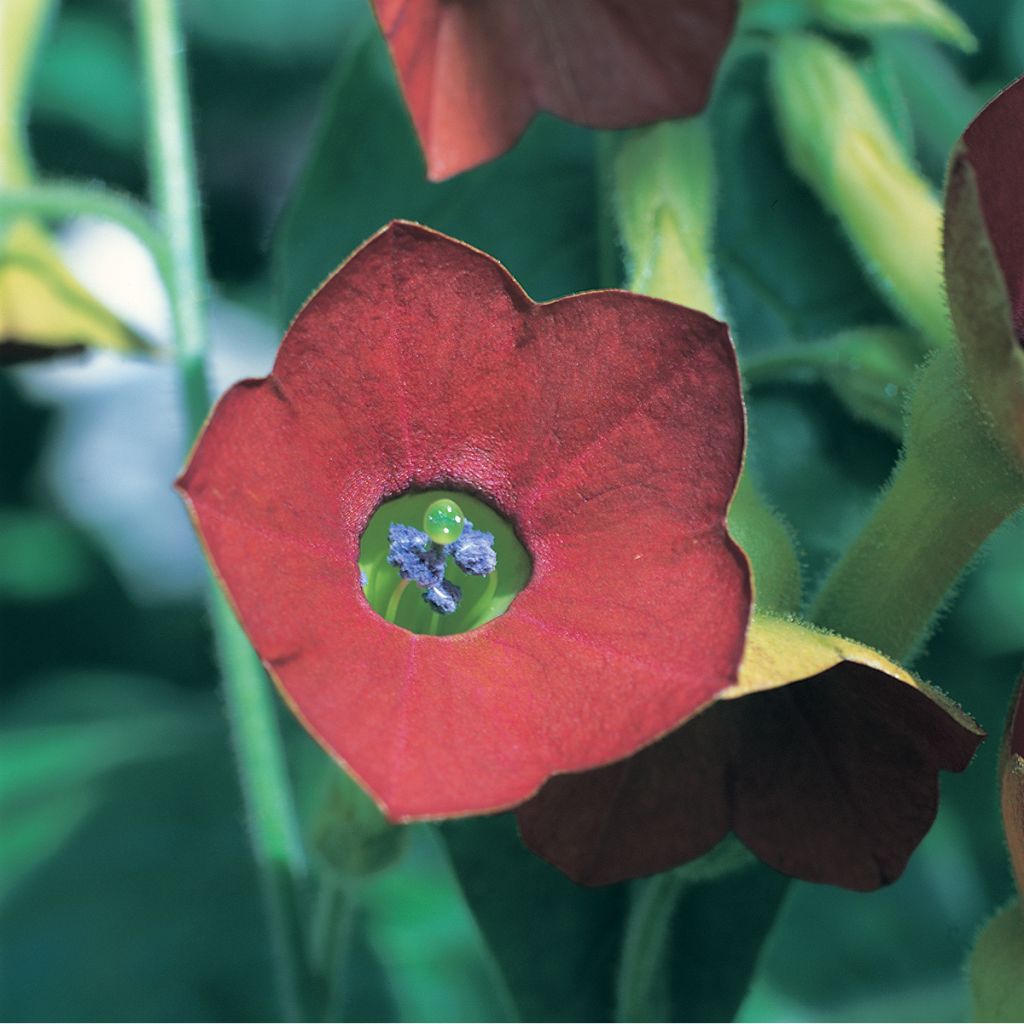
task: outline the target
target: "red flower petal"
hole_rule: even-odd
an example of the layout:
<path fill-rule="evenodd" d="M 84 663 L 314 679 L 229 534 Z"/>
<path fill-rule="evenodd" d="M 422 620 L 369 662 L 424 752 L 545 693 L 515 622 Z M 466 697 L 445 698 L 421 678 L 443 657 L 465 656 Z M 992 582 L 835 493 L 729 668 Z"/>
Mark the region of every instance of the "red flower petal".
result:
<path fill-rule="evenodd" d="M 943 250 L 949 303 L 973 398 L 981 407 L 997 439 L 1016 461 L 1024 460 L 1024 209 L 1020 184 L 1024 166 L 1024 79 L 1017 80 L 979 113 L 954 149 L 946 182 Z"/>
<path fill-rule="evenodd" d="M 1021 185 L 1024 174 L 1024 79 L 1018 79 L 987 105 L 968 127 L 962 139 L 962 153 L 973 169 L 985 223 L 1006 283 L 1018 338 L 1024 338 L 1024 190 Z"/>
<path fill-rule="evenodd" d="M 756 619 L 747 640 L 759 665 L 750 674 L 745 660 L 738 686 L 676 731 L 624 761 L 588 772 L 554 778 L 517 813 L 524 842 L 579 883 L 601 885 L 666 870 L 706 854 L 732 830 L 761 860 L 787 875 L 867 891 L 895 880 L 934 820 L 938 802 L 938 770 L 964 770 L 984 734 L 946 700 L 870 650 L 787 622 Z M 817 664 L 832 666 L 805 679 L 790 671 Z"/>
<path fill-rule="evenodd" d="M 496 157 L 513 145 L 536 112 L 545 110 L 572 121 L 600 128 L 619 128 L 697 113 L 706 104 L 715 68 L 731 36 L 737 10 L 734 0 L 479 0 L 374 0 L 374 5 L 398 71 L 400 82 L 427 160 L 429 178 L 439 181 Z"/>
<path fill-rule="evenodd" d="M 750 607 L 746 560 L 725 533 L 724 518 L 743 457 L 743 412 L 733 351 L 724 325 L 691 310 L 622 292 L 598 292 L 535 306 L 499 264 L 469 247 L 415 225 L 396 223 L 367 243 L 313 297 L 290 328 L 270 378 L 238 384 L 220 401 L 179 483 L 212 559 L 257 650 L 312 733 L 364 783 L 395 820 L 469 813 L 519 804 L 551 774 L 611 762 L 664 734 L 734 680 Z M 460 488 L 485 498 L 514 524 L 533 560 L 533 578 L 504 615 L 471 632 L 440 638 L 413 634 L 387 623 L 367 606 L 355 564 L 360 534 L 380 501 L 411 489 Z"/>

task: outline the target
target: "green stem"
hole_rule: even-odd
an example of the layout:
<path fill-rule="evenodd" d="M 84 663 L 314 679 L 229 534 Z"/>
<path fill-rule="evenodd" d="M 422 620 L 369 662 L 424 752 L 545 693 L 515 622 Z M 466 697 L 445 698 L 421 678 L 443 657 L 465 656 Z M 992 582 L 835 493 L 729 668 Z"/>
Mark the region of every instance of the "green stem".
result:
<path fill-rule="evenodd" d="M 672 918 L 679 900 L 687 886 L 687 879 L 681 871 L 672 871 L 635 883 L 632 888 L 632 900 L 624 934 L 622 958 L 618 978 L 616 1019 L 621 1022 L 668 1020 L 667 992 L 664 988 L 666 950 Z"/>
<path fill-rule="evenodd" d="M 359 906 L 357 885 L 351 884 L 337 889 L 333 929 L 326 966 L 327 986 L 324 1019 L 330 1021 L 343 1019 L 342 1014 L 351 949 Z"/>
<path fill-rule="evenodd" d="M 197 431 L 207 415 L 210 403 L 205 364 L 206 337 L 205 314 L 206 289 L 204 256 L 190 116 L 185 82 L 184 45 L 179 25 L 176 0 L 135 0 L 150 115 L 150 171 L 155 200 L 165 234 L 170 268 L 169 286 L 173 320 L 175 352 L 184 386 L 186 409 L 191 430 Z"/>
<path fill-rule="evenodd" d="M 325 1021 L 341 1019 L 342 1002 L 345 996 L 344 986 L 358 908 L 358 885 L 354 882 L 342 883 L 328 873 L 322 876 L 318 886 L 312 917 L 311 960 L 321 982 L 321 1018 Z"/>
<path fill-rule="evenodd" d="M 47 220 L 59 220 L 73 216 L 92 216 L 117 223 L 135 235 L 152 254 L 163 279 L 169 282 L 173 273 L 166 240 L 147 209 L 131 197 L 105 189 L 69 183 L 48 183 L 0 191 L 0 217 L 23 214 Z"/>
<path fill-rule="evenodd" d="M 467 631 L 477 627 L 487 620 L 491 603 L 497 590 L 498 580 L 498 568 L 488 575 L 487 582 L 481 595 L 464 617 L 465 627 Z"/>
<path fill-rule="evenodd" d="M 900 662 L 909 660 L 927 637 L 930 626 L 947 595 L 992 531 L 1024 504 L 1024 475 L 990 437 L 987 425 L 967 393 L 956 354 L 950 350 L 935 358 L 923 371 L 912 397 L 904 455 L 863 530 L 824 582 L 810 611 L 813 622 L 872 646 Z"/>
<path fill-rule="evenodd" d="M 216 582 L 211 580 L 210 608 L 222 678 L 222 687 L 242 788 L 251 843 L 259 874 L 270 935 L 275 978 L 283 1020 L 303 1020 L 304 990 L 306 976 L 302 927 L 303 913 L 302 898 L 308 872 L 273 701 L 261 663 Z"/>
<path fill-rule="evenodd" d="M 395 587 L 386 608 L 384 617 L 387 622 L 394 623 L 397 614 L 399 603 L 409 584 L 409 580 L 403 578 Z"/>
<path fill-rule="evenodd" d="M 232 736 L 234 742 L 253 851 L 259 871 L 271 933 L 273 960 L 285 1019 L 302 1019 L 302 988 L 303 966 L 299 906 L 307 870 L 275 709 L 262 667 L 219 587 L 212 585 L 210 607 Z M 181 376 L 190 433 L 198 433 L 210 406 L 205 366 L 206 342 L 205 312 L 206 282 L 191 129 L 184 74 L 184 46 L 174 0 L 135 0 L 151 126 L 150 164 L 155 200 L 167 238 L 167 281 L 175 328 L 175 353 Z"/>

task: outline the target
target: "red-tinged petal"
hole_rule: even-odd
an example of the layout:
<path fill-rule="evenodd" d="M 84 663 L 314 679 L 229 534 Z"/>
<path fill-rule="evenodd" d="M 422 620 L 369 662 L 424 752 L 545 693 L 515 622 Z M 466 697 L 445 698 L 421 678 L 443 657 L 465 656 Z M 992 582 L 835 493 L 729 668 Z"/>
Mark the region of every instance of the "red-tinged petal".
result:
<path fill-rule="evenodd" d="M 1017 80 L 980 112 L 954 149 L 946 183 L 944 229 L 944 262 L 950 308 L 973 397 L 982 407 L 1000 443 L 1019 462 L 1024 462 L 1024 205 L 1021 182 L 1024 171 L 1024 79 Z"/>
<path fill-rule="evenodd" d="M 1024 335 L 1024 185 L 1024 79 L 1018 79 L 987 105 L 968 127 L 962 138 L 963 155 L 974 171 L 986 226 L 1005 280 L 1018 335 Z"/>
<path fill-rule="evenodd" d="M 738 10 L 734 0 L 471 0 L 373 0 L 426 158 L 430 179 L 441 180 L 496 157 L 513 145 L 535 113 L 543 110 L 591 127 L 618 128 L 695 114 L 706 104 L 715 70 L 731 35 Z"/>
<path fill-rule="evenodd" d="M 208 551 L 257 650 L 309 730 L 364 783 L 394 819 L 445 816 L 513 806 L 532 794 L 549 775 L 613 761 L 662 736 L 735 680 L 749 611 L 749 578 L 745 559 L 725 533 L 724 518 L 743 457 L 743 412 L 733 351 L 724 325 L 694 311 L 623 292 L 600 292 L 535 306 L 497 262 L 462 244 L 415 225 L 398 223 L 369 241 L 313 297 L 289 329 L 271 377 L 236 385 L 215 409 L 180 483 Z M 533 577 L 504 615 L 471 632 L 439 638 L 413 634 L 383 621 L 364 601 L 356 561 L 360 534 L 379 503 L 408 490 L 440 487 L 476 493 L 509 518 L 533 559 Z"/>
<path fill-rule="evenodd" d="M 517 812 L 524 842 L 581 884 L 599 885 L 663 871 L 702 856 L 732 831 L 762 860 L 785 874 L 866 891 L 895 880 L 933 821 L 938 804 L 938 770 L 963 770 L 981 739 L 981 732 L 956 708 L 873 651 L 799 625 L 758 616 L 751 627 L 740 682 L 706 710 L 657 743 L 623 761 L 590 772 L 556 777 Z"/>

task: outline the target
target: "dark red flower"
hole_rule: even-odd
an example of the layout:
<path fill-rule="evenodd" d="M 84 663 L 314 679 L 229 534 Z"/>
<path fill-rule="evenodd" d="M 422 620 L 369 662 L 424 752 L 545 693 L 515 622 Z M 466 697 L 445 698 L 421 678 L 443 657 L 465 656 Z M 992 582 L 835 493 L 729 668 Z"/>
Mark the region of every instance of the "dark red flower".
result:
<path fill-rule="evenodd" d="M 973 394 L 984 410 L 1000 441 L 1020 461 L 1024 461 L 1024 187 L 1024 79 L 1018 79 L 985 107 L 969 126 L 953 152 L 946 186 L 944 240 L 945 272 L 951 310 Z"/>
<path fill-rule="evenodd" d="M 396 65 L 400 83 L 424 151 L 431 180 L 441 180 L 492 159 L 512 147 L 536 112 L 543 110 L 591 127 L 620 128 L 696 114 L 706 105 L 714 73 L 732 32 L 738 7 L 736 0 L 405 0 L 373 0 L 376 12 Z"/>
<path fill-rule="evenodd" d="M 700 857 L 732 832 L 760 859 L 784 874 L 866 891 L 895 880 L 936 817 L 939 769 L 964 770 L 984 734 L 945 698 L 872 650 L 795 622 L 756 615 L 750 629 L 738 684 L 676 731 L 624 761 L 588 772 L 552 778 L 517 814 L 525 843 L 580 883 L 598 885 L 659 872 Z"/>
<path fill-rule="evenodd" d="M 669 303 L 617 291 L 596 292 L 535 305 L 500 265 L 476 250 L 416 225 L 396 222 L 369 241 L 316 293 L 291 325 L 269 378 L 237 384 L 219 402 L 179 483 L 206 548 L 255 647 L 288 701 L 319 741 L 361 781 L 394 820 L 446 816 L 514 806 L 529 796 L 553 773 L 587 768 L 621 758 L 671 730 L 735 679 L 749 613 L 750 589 L 746 560 L 725 532 L 724 517 L 740 469 L 745 425 L 734 355 L 724 324 Z M 439 486 L 481 497 L 513 524 L 533 560 L 532 578 L 503 615 L 470 632 L 439 637 L 414 634 L 384 621 L 365 601 L 356 564 L 360 537 L 373 511 L 388 497 Z"/>

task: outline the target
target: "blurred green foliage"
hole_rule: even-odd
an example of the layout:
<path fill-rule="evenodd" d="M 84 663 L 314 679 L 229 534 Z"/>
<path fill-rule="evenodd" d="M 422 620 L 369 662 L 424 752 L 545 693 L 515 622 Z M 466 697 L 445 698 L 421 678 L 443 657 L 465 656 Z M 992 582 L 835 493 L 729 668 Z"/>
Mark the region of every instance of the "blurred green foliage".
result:
<path fill-rule="evenodd" d="M 0 780 L 0 921 L 3 949 L 0 999 L 5 1020 L 264 1019 L 273 1003 L 261 910 L 199 596 L 144 603 L 125 588 L 104 547 L 57 499 L 50 470 L 58 409 L 32 399 L 28 370 L 0 378 L 0 681 L 3 774 Z M 389 66 L 363 0 L 191 2 L 185 4 L 207 230 L 216 289 L 283 326 L 313 289 L 353 248 L 393 217 L 415 218 L 497 255 L 537 300 L 596 286 L 613 258 L 598 209 L 599 142 L 591 132 L 542 117 L 507 156 L 452 182 L 430 186 Z M 577 1019 L 606 1018 L 624 890 L 578 891 L 544 864 L 520 856 L 508 819 L 498 818 L 446 825 L 444 846 L 433 830 L 416 826 L 400 864 L 365 883 L 339 1014 L 352 1019 L 469 1020 L 511 1017 Z M 995 794 L 995 743 L 988 743 L 967 774 L 943 779 L 944 802 L 938 823 L 898 884 L 869 896 L 800 884 L 791 887 L 741 1019 L 959 1019 L 968 1011 L 961 965 L 978 926 L 1010 893 Z M 785 166 L 764 91 L 765 59 L 757 49 L 735 55 L 711 109 L 720 180 L 719 260 L 730 318 L 743 360 L 865 324 L 892 324 L 836 224 Z M 766 492 L 797 530 L 810 580 L 816 580 L 861 523 L 897 452 L 893 439 L 853 419 L 823 386 L 792 383 L 759 388 L 750 403 L 752 462 Z M 31 123 L 34 153 L 44 173 L 105 181 L 142 196 L 145 185 L 137 61 L 124 5 L 107 0 L 67 0 L 44 54 Z M 963 58 L 919 39 L 893 35 L 882 42 L 873 82 L 934 181 L 941 177 L 945 151 L 982 100 L 1024 68 L 1024 2 L 963 0 L 954 5 L 982 41 L 978 54 Z M 920 669 L 997 734 L 1024 651 L 1024 535 L 1019 521 L 1000 530 L 954 599 Z M 728 1016 L 735 991 L 715 950 L 750 959 L 779 881 L 759 868 L 693 892 L 676 921 L 680 1016 Z M 310 789 L 323 761 L 297 727 L 288 727 L 299 781 Z M 478 920 L 471 918 L 449 863 L 449 849 Z M 546 903 L 566 912 L 546 919 Z"/>

